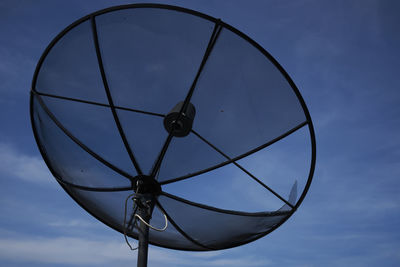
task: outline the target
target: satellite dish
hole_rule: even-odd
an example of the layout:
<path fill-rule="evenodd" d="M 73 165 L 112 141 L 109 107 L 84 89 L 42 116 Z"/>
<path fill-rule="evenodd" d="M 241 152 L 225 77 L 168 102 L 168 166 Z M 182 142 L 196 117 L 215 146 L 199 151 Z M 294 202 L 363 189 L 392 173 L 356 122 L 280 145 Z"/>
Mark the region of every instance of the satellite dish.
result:
<path fill-rule="evenodd" d="M 291 216 L 304 199 L 311 182 L 315 165 L 315 139 L 312 121 L 304 101 L 290 77 L 271 55 L 246 35 L 220 20 L 198 12 L 174 6 L 154 4 L 134 4 L 108 8 L 83 17 L 66 28 L 51 42 L 39 60 L 32 83 L 30 110 L 33 131 L 42 156 L 53 175 L 68 194 L 89 213 L 110 227 L 128 236 L 139 240 L 138 266 L 146 266 L 148 243 L 167 248 L 192 251 L 218 250 L 242 245 L 264 236 L 277 228 Z M 297 199 L 297 181 L 286 170 L 276 169 L 265 159 L 261 169 L 273 170 L 280 179 L 274 184 L 293 184 L 283 195 L 255 170 L 248 167 L 247 160 L 283 142 L 298 131 L 306 133 L 310 153 L 302 192 Z M 253 183 L 280 203 L 277 209 L 256 211 L 223 208 L 211 197 L 202 194 L 200 203 L 189 199 L 202 189 L 222 184 L 216 195 L 227 195 L 234 180 L 233 169 L 248 183 Z M 191 181 L 200 182 L 207 179 L 207 186 L 188 187 L 181 192 L 190 197 L 184 198 L 165 189 Z M 240 188 L 247 195 L 247 188 Z"/>

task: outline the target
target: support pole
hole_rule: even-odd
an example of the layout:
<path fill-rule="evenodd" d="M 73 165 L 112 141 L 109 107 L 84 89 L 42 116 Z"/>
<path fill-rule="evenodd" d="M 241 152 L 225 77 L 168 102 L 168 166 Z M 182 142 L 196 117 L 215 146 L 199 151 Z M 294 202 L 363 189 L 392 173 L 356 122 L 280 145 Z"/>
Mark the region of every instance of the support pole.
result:
<path fill-rule="evenodd" d="M 138 234 L 138 242 L 139 240 L 138 250 L 137 267 L 147 267 L 148 256 L 149 236 L 149 227 L 141 220 L 137 220 L 139 221 Z M 146 194 L 137 193 L 135 198 L 135 202 L 138 208 L 137 213 L 145 222 L 149 223 L 150 221 L 155 202 L 152 194 Z"/>
<path fill-rule="evenodd" d="M 141 221 L 140 220 L 140 225 L 138 231 L 139 241 L 138 254 L 137 267 L 147 267 L 148 253 L 148 245 L 149 231 L 149 227 L 146 225 Z"/>

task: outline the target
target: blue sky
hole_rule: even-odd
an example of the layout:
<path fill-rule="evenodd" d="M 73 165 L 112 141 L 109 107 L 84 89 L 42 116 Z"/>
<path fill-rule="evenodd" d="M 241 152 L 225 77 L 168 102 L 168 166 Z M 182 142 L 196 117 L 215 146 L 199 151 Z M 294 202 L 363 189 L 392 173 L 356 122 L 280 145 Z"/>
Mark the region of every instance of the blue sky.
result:
<path fill-rule="evenodd" d="M 400 262 L 400 197 L 398 193 L 400 168 L 400 130 L 400 84 L 398 80 L 400 39 L 398 32 L 400 4 L 396 1 L 360 1 L 163 1 L 159 3 L 175 4 L 217 17 L 246 33 L 273 55 L 287 71 L 301 91 L 313 119 L 317 140 L 317 167 L 311 188 L 299 210 L 281 227 L 269 235 L 252 243 L 232 249 L 213 252 L 190 253 L 150 247 L 149 266 L 376 266 L 398 266 Z M 40 155 L 33 137 L 29 117 L 29 92 L 34 69 L 41 54 L 52 38 L 73 21 L 89 13 L 113 5 L 131 3 L 127 1 L 1 1 L 0 6 L 0 140 L 0 266 L 133 266 L 136 261 L 136 253 L 128 250 L 121 235 L 90 216 L 66 194 L 51 176 Z"/>

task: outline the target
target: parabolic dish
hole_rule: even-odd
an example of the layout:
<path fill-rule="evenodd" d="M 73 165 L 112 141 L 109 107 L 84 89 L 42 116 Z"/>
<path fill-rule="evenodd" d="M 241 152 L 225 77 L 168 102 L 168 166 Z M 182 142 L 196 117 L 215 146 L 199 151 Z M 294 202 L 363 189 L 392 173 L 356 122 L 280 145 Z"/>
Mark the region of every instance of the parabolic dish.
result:
<path fill-rule="evenodd" d="M 163 213 L 168 217 L 169 225 L 166 231 L 160 232 L 150 229 L 149 240 L 151 244 L 174 249 L 198 251 L 224 249 L 247 243 L 266 235 L 278 227 L 292 215 L 304 198 L 310 185 L 315 165 L 315 138 L 311 119 L 304 101 L 292 80 L 272 56 L 246 35 L 220 20 L 194 11 L 172 6 L 153 4 L 135 4 L 105 9 L 86 16 L 70 25 L 55 38 L 46 49 L 37 66 L 32 85 L 31 98 L 31 119 L 35 137 L 42 155 L 53 175 L 68 194 L 88 212 L 107 225 L 120 232 L 124 232 L 124 201 L 136 188 L 136 181 L 144 181 L 147 192 L 156 196 L 156 202 L 150 223 L 155 226 L 164 224 Z M 135 239 L 138 235 L 136 228 L 132 228 L 126 233 Z M 297 198 L 297 187 L 303 190 Z M 133 215 L 130 207 L 127 218 Z"/>

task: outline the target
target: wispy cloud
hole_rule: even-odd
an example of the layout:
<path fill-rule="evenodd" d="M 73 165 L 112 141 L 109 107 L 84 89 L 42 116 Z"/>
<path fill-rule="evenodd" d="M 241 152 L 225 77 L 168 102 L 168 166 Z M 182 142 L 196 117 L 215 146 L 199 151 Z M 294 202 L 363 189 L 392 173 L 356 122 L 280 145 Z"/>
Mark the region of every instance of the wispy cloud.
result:
<path fill-rule="evenodd" d="M 47 264 L 66 264 L 87 266 L 88 265 L 103 265 L 124 266 L 136 262 L 137 252 L 130 252 L 125 243 L 112 240 L 98 240 L 64 236 L 52 238 L 34 237 L 0 239 L 0 257 L 4 260 L 15 262 L 31 262 Z M 232 257 L 232 255 L 226 256 L 221 252 L 211 252 L 203 253 L 171 251 L 154 247 L 150 247 L 149 254 L 149 260 L 153 266 L 255 266 L 265 266 L 271 263 L 265 260 L 255 258 L 251 256 L 238 256 Z"/>
<path fill-rule="evenodd" d="M 26 181 L 45 184 L 50 182 L 53 179 L 43 160 L 41 158 L 24 154 L 17 150 L 14 146 L 4 143 L 0 143 L 0 173 L 14 177 Z"/>
<path fill-rule="evenodd" d="M 89 221 L 78 219 L 73 219 L 69 220 L 57 220 L 47 223 L 48 226 L 55 227 L 66 228 L 75 227 L 82 228 L 95 227 L 98 225 Z"/>
<path fill-rule="evenodd" d="M 252 259 L 246 258 L 238 259 L 232 258 L 234 259 L 220 259 L 214 260 L 208 263 L 209 266 L 266 266 L 271 264 L 271 262 L 269 261 L 263 260 L 259 260 L 251 258 Z"/>
<path fill-rule="evenodd" d="M 124 250 L 124 244 L 121 242 L 109 242 L 89 240 L 83 238 L 67 237 L 58 237 L 56 238 L 39 238 L 17 239 L 0 239 L 0 254 L 1 258 L 18 262 L 34 262 L 60 264 L 93 265 L 110 262 L 116 260 L 133 260 L 134 256 Z"/>

